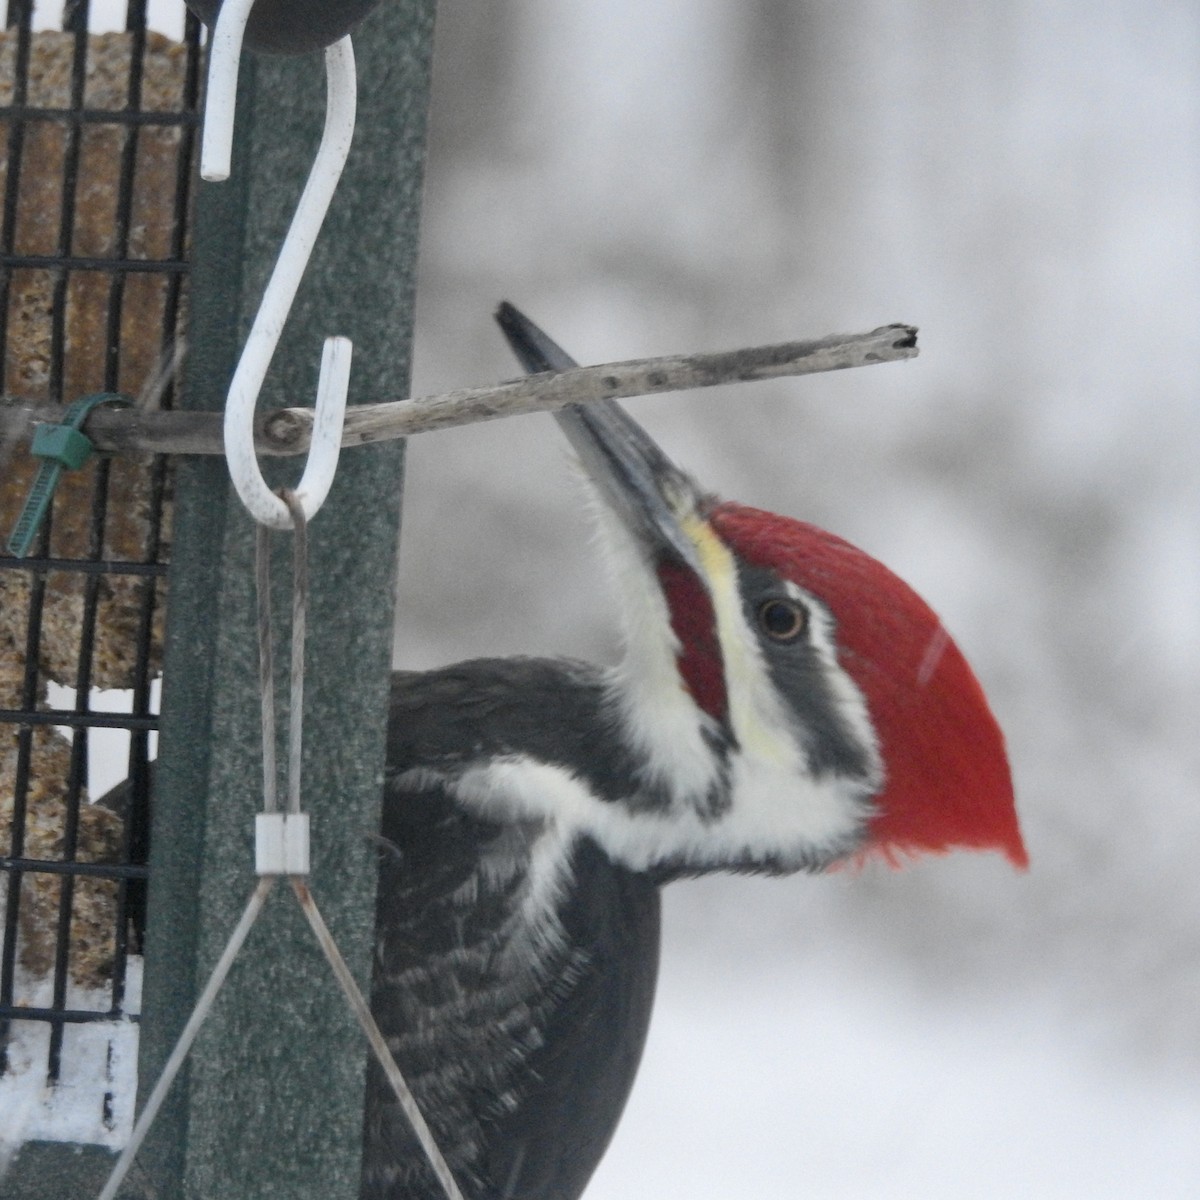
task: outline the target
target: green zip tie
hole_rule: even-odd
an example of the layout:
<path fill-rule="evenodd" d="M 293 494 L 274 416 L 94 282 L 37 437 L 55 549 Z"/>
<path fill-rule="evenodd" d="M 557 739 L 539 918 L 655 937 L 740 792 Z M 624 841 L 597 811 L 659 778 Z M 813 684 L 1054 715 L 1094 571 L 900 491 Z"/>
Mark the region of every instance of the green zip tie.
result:
<path fill-rule="evenodd" d="M 108 403 L 127 406 L 132 403 L 128 397 L 112 393 L 97 393 L 80 398 L 70 405 L 59 424 L 40 423 L 35 428 L 30 449 L 31 454 L 43 460 L 35 476 L 20 514 L 7 543 L 8 552 L 16 557 L 25 557 L 44 520 L 63 470 L 77 470 L 92 454 L 94 445 L 81 429 L 91 411 L 100 405 Z"/>

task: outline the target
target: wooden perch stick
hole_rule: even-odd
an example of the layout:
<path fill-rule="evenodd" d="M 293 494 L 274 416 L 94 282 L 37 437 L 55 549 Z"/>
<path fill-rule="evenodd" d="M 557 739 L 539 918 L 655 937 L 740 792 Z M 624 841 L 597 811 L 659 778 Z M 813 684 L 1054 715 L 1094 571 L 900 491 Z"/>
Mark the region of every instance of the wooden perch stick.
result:
<path fill-rule="evenodd" d="M 913 358 L 918 354 L 916 327 L 894 324 L 863 334 L 843 335 L 733 351 L 652 358 L 533 375 L 492 386 L 461 389 L 444 394 L 352 407 L 346 413 L 342 446 L 354 446 L 508 416 L 558 409 L 568 404 L 613 399 L 822 372 Z M 83 430 L 100 452 L 116 454 L 223 454 L 221 413 L 101 407 L 91 414 Z M 307 451 L 312 423 L 311 408 L 285 408 L 264 413 L 256 420 L 256 445 L 261 455 L 297 455 Z M 57 423 L 65 410 L 57 407 L 37 407 L 6 399 L 0 407 L 0 443 L 28 442 L 36 423 Z"/>

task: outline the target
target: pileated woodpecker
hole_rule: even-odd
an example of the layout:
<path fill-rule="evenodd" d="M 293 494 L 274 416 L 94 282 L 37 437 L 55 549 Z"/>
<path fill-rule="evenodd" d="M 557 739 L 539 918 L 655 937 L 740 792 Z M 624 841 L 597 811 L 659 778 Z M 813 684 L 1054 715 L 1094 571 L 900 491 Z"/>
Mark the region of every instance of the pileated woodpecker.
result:
<path fill-rule="evenodd" d="M 397 672 L 392 685 L 372 1008 L 465 1195 L 473 1200 L 569 1200 L 580 1195 L 607 1146 L 633 1082 L 649 1020 L 659 952 L 659 887 L 673 879 L 714 871 L 815 872 L 876 851 L 894 861 L 929 850 L 999 849 L 1018 865 L 1025 863 L 1002 736 L 971 669 L 930 608 L 886 567 L 842 540 L 808 524 L 715 499 L 698 488 L 617 404 L 604 402 L 566 408 L 557 417 L 596 493 L 599 522 L 621 602 L 624 655 L 611 669 L 569 660 L 479 660 L 425 673 Z M 442 1194 L 380 1072 L 371 1067 L 365 1125 L 363 1200 L 437 1200 Z M 517 310 L 505 303 L 496 318 L 529 372 L 567 369 L 575 362 Z"/>

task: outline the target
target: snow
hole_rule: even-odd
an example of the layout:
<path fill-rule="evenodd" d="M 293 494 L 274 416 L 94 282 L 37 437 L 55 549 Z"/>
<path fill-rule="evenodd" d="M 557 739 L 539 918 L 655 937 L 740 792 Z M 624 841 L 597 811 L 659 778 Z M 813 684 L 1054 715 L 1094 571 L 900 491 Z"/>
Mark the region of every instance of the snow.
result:
<path fill-rule="evenodd" d="M 138 1029 L 134 1021 L 124 1018 L 71 1024 L 65 1026 L 59 1081 L 51 1087 L 45 1078 L 51 1026 L 43 1021 L 14 1021 L 8 1046 L 9 1070 L 0 1077 L 0 1111 L 6 1115 L 0 1126 L 0 1171 L 24 1141 L 57 1141 L 121 1148 L 132 1130 L 137 1082 Z M 19 973 L 16 992 L 18 1005 L 51 1007 L 53 983 L 48 979 L 32 980 Z M 109 1008 L 109 995 L 104 989 L 86 989 L 69 984 L 65 1005 L 72 1010 L 103 1012 Z M 140 1012 L 142 960 L 132 956 L 127 962 L 125 1011 L 132 1016 Z"/>
<path fill-rule="evenodd" d="M 998 999 L 966 1007 L 928 999 L 863 966 L 848 967 L 833 947 L 779 972 L 737 974 L 738 947 L 722 947 L 719 988 L 711 988 L 713 970 L 669 952 L 649 1056 L 620 1133 L 588 1192 L 589 1198 L 680 1195 L 702 1200 L 739 1196 L 806 1196 L 885 1200 L 938 1196 L 1004 1200 L 1017 1195 L 1057 1198 L 1193 1197 L 1200 1174 L 1200 1090 L 1183 1075 L 1147 1078 L 1099 1060 L 1062 1041 L 1052 1014 Z"/>
<path fill-rule="evenodd" d="M 89 730 L 87 793 L 90 799 L 97 800 L 127 777 L 129 758 L 130 734 L 126 730 L 99 727 Z M 91 689 L 88 705 L 89 711 L 97 713 L 133 713 L 133 692 L 121 689 Z M 46 696 L 48 706 L 65 711 L 74 710 L 76 689 L 49 681 Z M 160 708 L 162 680 L 157 678 L 151 682 L 149 694 L 149 712 L 157 714 Z M 158 733 L 152 731 L 147 738 L 149 758 L 157 757 Z M 56 726 L 60 733 L 70 738 L 70 727 Z"/>

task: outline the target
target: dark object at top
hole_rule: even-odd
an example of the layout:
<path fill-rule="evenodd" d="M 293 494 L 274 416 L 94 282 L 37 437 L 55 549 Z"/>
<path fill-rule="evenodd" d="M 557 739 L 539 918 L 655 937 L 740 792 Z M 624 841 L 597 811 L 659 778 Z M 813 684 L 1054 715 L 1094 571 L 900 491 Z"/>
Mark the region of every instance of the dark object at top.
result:
<path fill-rule="evenodd" d="M 284 54 L 297 54 L 321 49 L 330 45 L 345 35 L 378 4 L 379 0 L 256 0 L 246 28 L 244 46 L 257 51 Z M 210 27 L 214 26 L 222 0 L 187 0 L 188 6 Z"/>

